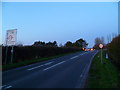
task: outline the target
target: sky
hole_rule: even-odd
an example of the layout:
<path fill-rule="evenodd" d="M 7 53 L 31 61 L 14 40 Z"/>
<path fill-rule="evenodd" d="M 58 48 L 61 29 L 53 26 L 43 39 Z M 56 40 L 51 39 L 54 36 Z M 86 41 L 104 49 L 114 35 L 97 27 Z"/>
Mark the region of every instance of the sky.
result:
<path fill-rule="evenodd" d="M 79 39 L 82 38 L 90 45 L 87 47 L 91 47 L 94 45 L 94 41 L 96 37 L 103 37 L 106 39 L 108 34 L 109 35 L 113 33 L 118 34 L 118 3 L 116 2 L 3 2 L 2 5 L 2 37 L 3 43 L 5 42 L 6 30 L 15 29 L 17 29 L 17 42 L 26 45 L 31 45 L 36 41 L 43 41 L 47 42 L 52 41 L 50 42 L 57 41 L 59 46 L 60 43 L 64 44 L 68 41 L 74 42 Z"/>

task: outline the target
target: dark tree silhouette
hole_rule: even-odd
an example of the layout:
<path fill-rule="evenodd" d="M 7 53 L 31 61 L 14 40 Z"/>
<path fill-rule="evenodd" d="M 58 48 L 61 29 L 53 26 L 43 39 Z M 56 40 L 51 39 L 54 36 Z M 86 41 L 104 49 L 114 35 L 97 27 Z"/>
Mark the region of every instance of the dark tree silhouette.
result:
<path fill-rule="evenodd" d="M 73 47 L 73 43 L 69 41 L 65 43 L 65 47 Z"/>
<path fill-rule="evenodd" d="M 45 42 L 37 41 L 35 42 L 34 42 L 33 46 L 45 46 Z"/>
<path fill-rule="evenodd" d="M 87 43 L 86 42 L 86 41 L 82 39 L 81 39 L 77 40 L 77 41 L 73 43 L 69 41 L 65 43 L 65 47 L 73 47 L 84 48 L 89 44 Z"/>
<path fill-rule="evenodd" d="M 80 40 L 77 40 L 74 44 L 75 47 L 84 48 L 89 44 L 87 43 L 86 42 L 86 41 L 82 39 L 78 39 Z"/>

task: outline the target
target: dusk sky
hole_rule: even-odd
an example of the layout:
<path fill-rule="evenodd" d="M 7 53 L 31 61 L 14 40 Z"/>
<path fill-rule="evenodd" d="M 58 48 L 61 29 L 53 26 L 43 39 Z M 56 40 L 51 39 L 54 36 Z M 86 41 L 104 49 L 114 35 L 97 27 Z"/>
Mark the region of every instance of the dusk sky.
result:
<path fill-rule="evenodd" d="M 43 41 L 47 42 L 52 41 L 57 41 L 59 46 L 60 43 L 65 44 L 65 42 L 69 41 L 74 42 L 79 39 L 82 38 L 87 41 L 89 45 L 88 47 L 92 47 L 94 44 L 94 39 L 97 37 L 102 37 L 102 36 L 106 39 L 108 34 L 109 35 L 113 33 L 118 34 L 118 3 L 116 2 L 55 2 L 44 2 L 46 3 L 40 2 L 3 2 L 3 9 L 2 7 L 3 12 L 2 15 L 3 21 L 2 25 L 3 25 L 3 32 L 2 38 L 3 36 L 3 42 L 5 42 L 5 40 L 6 30 L 13 29 L 17 29 L 17 42 L 26 45 L 30 45 L 34 43 L 36 41 Z"/>

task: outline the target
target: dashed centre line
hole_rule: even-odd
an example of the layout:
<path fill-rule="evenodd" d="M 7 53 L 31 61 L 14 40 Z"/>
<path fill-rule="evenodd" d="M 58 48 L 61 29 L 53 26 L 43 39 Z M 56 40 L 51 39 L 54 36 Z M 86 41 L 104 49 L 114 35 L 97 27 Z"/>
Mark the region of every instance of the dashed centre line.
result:
<path fill-rule="evenodd" d="M 4 88 L 6 89 L 11 88 L 13 86 L 8 86 L 6 87 Z"/>
<path fill-rule="evenodd" d="M 4 86 L 0 86 L 0 88 L 1 90 L 5 90 L 12 87 L 11 85 L 2 85 Z"/>
<path fill-rule="evenodd" d="M 51 62 L 41 65 L 31 68 L 27 69 L 28 71 L 41 67 L 45 65 L 48 65 L 54 62 Z"/>
<path fill-rule="evenodd" d="M 45 69 L 42 70 L 45 71 L 52 68 L 61 64 L 67 61 L 63 61 L 61 62 L 56 64 Z"/>
<path fill-rule="evenodd" d="M 69 59 L 74 59 L 80 56 L 75 56 Z"/>
<path fill-rule="evenodd" d="M 48 65 L 54 62 L 50 62 L 43 65 Z"/>
<path fill-rule="evenodd" d="M 34 68 L 27 69 L 28 71 L 41 67 L 45 65 L 39 65 L 41 66 L 32 67 Z"/>

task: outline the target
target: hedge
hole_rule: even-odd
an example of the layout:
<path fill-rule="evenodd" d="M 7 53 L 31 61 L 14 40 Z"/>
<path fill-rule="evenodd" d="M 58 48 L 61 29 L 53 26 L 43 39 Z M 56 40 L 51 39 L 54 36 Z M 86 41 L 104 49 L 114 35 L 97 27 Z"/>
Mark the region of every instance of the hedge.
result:
<path fill-rule="evenodd" d="M 116 37 L 115 37 L 109 45 L 108 43 L 108 50 L 109 56 L 116 65 L 119 66 L 120 69 L 120 35 Z"/>
<path fill-rule="evenodd" d="M 42 47 L 36 46 L 38 47 L 34 46 L 24 46 L 20 47 L 16 46 L 15 45 L 14 50 L 13 54 L 14 52 L 13 57 L 13 63 L 22 62 L 20 61 L 35 59 L 46 57 L 53 56 L 66 53 L 73 52 L 81 50 L 81 49 L 76 48 L 72 48 L 58 47 Z M 2 49 L 2 63 L 4 64 L 5 63 L 6 51 L 6 47 L 3 46 Z M 13 48 L 9 47 L 8 46 L 7 60 L 7 64 L 10 63 L 11 57 L 11 49 Z"/>

